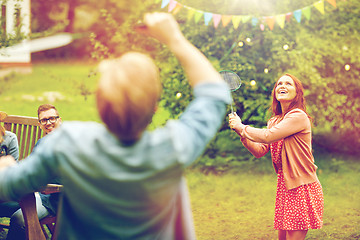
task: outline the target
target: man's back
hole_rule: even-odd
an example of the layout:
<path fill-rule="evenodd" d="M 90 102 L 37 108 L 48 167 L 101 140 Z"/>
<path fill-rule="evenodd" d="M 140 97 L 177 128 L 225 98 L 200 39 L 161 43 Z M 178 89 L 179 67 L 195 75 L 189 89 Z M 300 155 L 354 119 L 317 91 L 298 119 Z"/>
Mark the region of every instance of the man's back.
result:
<path fill-rule="evenodd" d="M 142 238 L 147 239 L 175 239 L 177 228 L 186 229 L 181 223 L 186 223 L 189 229 L 184 232 L 194 237 L 191 219 L 191 211 L 188 201 L 186 186 L 182 176 L 185 167 L 193 162 L 202 152 L 222 122 L 223 115 L 225 111 L 225 101 L 230 99 L 225 84 L 210 84 L 201 86 L 196 89 L 198 97 L 178 120 L 169 121 L 166 126 L 151 132 L 145 132 L 139 141 L 132 145 L 124 145 L 101 124 L 95 123 L 71 122 L 65 123 L 56 131 L 50 135 L 45 137 L 28 159 L 32 163 L 25 167 L 28 172 L 46 171 L 47 177 L 41 180 L 45 183 L 55 176 L 60 177 L 64 186 L 63 206 L 59 214 L 60 224 L 59 239 L 70 239 L 89 234 L 88 239 L 96 239 L 96 233 L 103 239 L 119 238 L 124 239 Z M 39 177 L 35 178 L 28 183 L 29 190 L 38 185 Z M 20 174 L 24 173 L 20 170 L 16 169 Z M 34 181 L 34 186 L 29 185 Z"/>

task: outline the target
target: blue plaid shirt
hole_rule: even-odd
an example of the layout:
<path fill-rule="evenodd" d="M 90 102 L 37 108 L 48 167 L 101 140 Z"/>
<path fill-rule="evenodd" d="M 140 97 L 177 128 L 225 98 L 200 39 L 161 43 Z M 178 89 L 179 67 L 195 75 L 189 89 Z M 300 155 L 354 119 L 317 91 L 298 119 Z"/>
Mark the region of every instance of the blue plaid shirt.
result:
<path fill-rule="evenodd" d="M 65 122 L 53 133 L 43 138 L 44 144 L 40 144 L 26 160 L 0 173 L 0 199 L 14 200 L 29 192 L 36 190 L 56 177 L 60 177 L 64 188 L 58 215 L 58 239 L 167 239 L 195 239 L 195 234 L 186 183 L 183 175 L 184 169 L 200 156 L 223 122 L 227 104 L 231 103 L 230 91 L 225 83 L 200 84 L 194 88 L 194 99 L 178 120 L 169 120 L 165 126 L 150 132 L 146 130 L 139 141 L 132 145 L 124 145 L 101 124 L 92 122 Z"/>

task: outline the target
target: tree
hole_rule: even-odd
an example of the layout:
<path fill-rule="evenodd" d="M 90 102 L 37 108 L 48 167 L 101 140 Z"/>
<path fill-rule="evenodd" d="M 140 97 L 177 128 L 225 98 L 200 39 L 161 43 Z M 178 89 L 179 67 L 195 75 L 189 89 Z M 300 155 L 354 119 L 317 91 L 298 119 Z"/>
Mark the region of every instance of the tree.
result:
<path fill-rule="evenodd" d="M 264 126 L 269 116 L 265 111 L 269 104 L 270 92 L 275 81 L 282 73 L 289 72 L 299 77 L 304 82 L 309 109 L 315 120 L 314 124 L 317 143 L 322 143 L 331 150 L 360 151 L 360 108 L 359 101 L 360 85 L 358 80 L 360 74 L 358 53 L 360 48 L 358 19 L 359 13 L 359 0 L 343 2 L 338 1 L 336 9 L 329 4 L 325 5 L 326 14 L 322 15 L 318 12 L 313 12 L 311 21 L 303 19 L 301 24 L 297 23 L 294 19 L 285 25 L 284 30 L 277 27 L 272 31 L 268 29 L 261 31 L 258 27 L 254 28 L 249 24 L 241 25 L 237 31 L 230 27 L 219 26 L 216 30 L 211 26 L 204 26 L 202 20 L 196 24 L 192 21 L 184 24 L 183 29 L 191 40 L 196 45 L 208 56 L 219 69 L 229 69 L 237 72 L 244 79 L 244 86 L 233 94 L 238 112 L 246 123 L 258 126 Z M 274 8 L 272 14 L 282 13 L 297 9 L 313 3 L 313 1 L 295 3 L 284 0 Z M 177 113 L 179 109 L 183 109 L 188 101 L 174 103 L 174 96 L 178 89 L 174 89 L 166 99 L 170 99 L 165 105 L 173 112 Z M 233 44 L 241 41 L 245 43 L 244 47 L 234 47 L 228 57 L 223 57 Z M 225 9 L 225 4 L 214 12 L 219 13 Z M 250 80 L 256 80 L 257 86 L 250 86 Z M 178 15 L 179 20 L 187 19 L 185 15 Z M 350 71 L 346 71 L 344 67 L 347 63 L 350 67 Z M 285 44 L 289 47 L 286 51 L 282 48 Z M 222 129 L 227 129 L 227 123 L 225 122 Z M 198 1 L 199 6 L 212 6 L 202 4 Z M 246 38 L 250 38 L 251 42 L 246 42 Z M 268 69 L 269 73 L 265 73 L 264 69 Z M 184 87 L 184 95 L 188 95 Z M 195 3 L 188 1 L 190 6 Z M 205 11 L 212 11 L 208 9 L 201 9 Z M 169 87 L 177 84 L 172 83 Z"/>
<path fill-rule="evenodd" d="M 14 33 L 7 33 L 5 27 L 6 29 L 6 15 L 0 17 L 0 26 L 1 24 L 0 31 L 0 49 L 8 47 L 13 45 L 17 43 L 27 37 L 21 30 L 22 26 L 21 21 L 20 10 L 21 12 L 21 5 L 17 4 L 23 0 L 18 0 L 18 2 L 15 2 L 14 21 Z M 6 6 L 6 1 L 0 1 L 1 5 L 2 6 Z"/>
<path fill-rule="evenodd" d="M 211 23 L 206 27 L 203 17 L 196 23 L 193 18 L 188 20 L 187 9 L 183 9 L 175 15 L 186 37 L 206 55 L 218 70 L 228 69 L 237 72 L 243 81 L 243 86 L 237 91 L 233 93 L 236 109 L 245 123 L 261 127 L 265 126 L 269 115 L 267 111 L 274 82 L 283 74 L 287 72 L 294 74 L 304 83 L 310 114 L 314 117 L 315 134 L 319 136 L 331 134 L 338 135 L 338 139 L 349 139 L 351 147 L 355 142 L 360 150 L 359 136 L 360 130 L 359 114 L 360 110 L 359 89 L 359 50 L 360 45 L 358 17 L 360 13 L 360 0 L 349 0 L 345 1 L 337 1 L 337 9 L 325 1 L 325 15 L 313 9 L 310 21 L 303 17 L 300 24 L 293 17 L 282 30 L 277 24 L 272 31 L 267 26 L 263 32 L 258 25 L 254 26 L 249 22 L 241 23 L 237 30 L 230 24 L 225 27 L 221 24 L 216 30 Z M 155 58 L 161 70 L 164 91 L 162 105 L 175 117 L 182 112 L 192 98 L 191 89 L 185 80 L 185 76 L 175 57 L 169 51 L 156 41 L 140 35 L 133 31 L 133 27 L 146 11 L 166 11 L 168 8 L 160 9 L 161 1 L 151 0 L 118 1 L 112 0 L 101 1 L 87 0 L 77 0 L 72 2 L 72 10 L 86 7 L 90 11 L 98 12 L 97 21 L 87 30 L 92 32 L 90 42 L 93 47 L 89 50 L 84 44 L 76 49 L 83 49 L 84 54 L 90 51 L 93 58 L 98 59 L 117 56 L 128 50 L 145 51 Z M 215 0 L 202 0 L 196 1 L 184 0 L 178 2 L 196 9 L 220 14 L 249 15 L 260 17 L 276 15 L 293 11 L 314 4 L 313 0 L 296 1 L 286 0 L 279 1 L 273 0 L 266 1 L 224 0 L 221 4 Z M 60 8 L 60 1 L 48 0 L 36 0 L 39 4 L 58 5 L 50 7 Z M 79 19 L 72 20 L 73 12 L 64 16 L 62 23 L 75 22 Z M 334 148 L 345 140 L 326 144 Z M 221 130 L 229 129 L 225 120 Z M 350 67 L 350 71 L 346 71 L 344 67 L 347 63 Z M 61 2 L 70 6 L 68 0 Z M 51 10 L 47 17 L 56 12 Z M 256 81 L 255 85 L 250 84 L 251 80 Z M 67 29 L 75 29 L 74 24 Z M 288 49 L 283 49 L 287 45 Z"/>
<path fill-rule="evenodd" d="M 359 152 L 360 142 L 360 84 L 358 80 L 360 77 L 360 56 L 354 53 L 360 52 L 360 39 L 359 35 L 360 27 L 357 21 L 360 12 L 359 5 L 360 1 L 355 1 L 339 2 L 338 7 L 331 15 L 327 15 L 317 20 L 319 24 L 306 27 L 297 33 L 297 48 L 290 52 L 291 66 L 291 70 L 303 78 L 307 88 L 307 99 L 309 103 L 309 108 L 315 119 L 317 142 L 333 150 L 352 152 Z M 345 65 L 349 65 L 351 70 L 347 71 L 345 68 Z"/>

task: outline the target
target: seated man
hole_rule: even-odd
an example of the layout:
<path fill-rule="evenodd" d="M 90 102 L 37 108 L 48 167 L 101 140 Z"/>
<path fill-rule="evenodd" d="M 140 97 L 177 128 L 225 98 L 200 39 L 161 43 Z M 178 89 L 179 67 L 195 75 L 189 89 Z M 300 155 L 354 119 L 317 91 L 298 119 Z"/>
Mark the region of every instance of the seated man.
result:
<path fill-rule="evenodd" d="M 190 240 L 195 239 L 195 234 L 189 197 L 185 179 L 183 175 L 185 169 L 200 156 L 223 122 L 227 104 L 232 103 L 229 88 L 220 75 L 202 53 L 185 38 L 173 16 L 167 13 L 145 14 L 144 22 L 146 26 L 137 30 L 156 38 L 169 47 L 182 65 L 194 90 L 194 98 L 179 119 L 168 121 L 166 125 L 153 131 L 147 131 L 161 94 L 161 83 L 158 69 L 150 56 L 137 52 L 129 52 L 116 59 L 106 60 L 100 63 L 99 68 L 101 75 L 96 92 L 97 109 L 104 124 L 93 122 L 66 122 L 57 130 L 45 137 L 36 149 L 25 161 L 15 164 L 10 156 L 0 158 L 0 200 L 15 200 L 27 193 L 37 190 L 56 177 L 60 177 L 64 187 L 57 223 L 57 239 L 128 239 L 162 239 L 166 240 L 179 239 Z"/>
<path fill-rule="evenodd" d="M 61 125 L 62 121 L 57 110 L 54 105 L 48 104 L 43 104 L 38 107 L 38 118 L 40 127 L 43 131 L 44 135 L 46 135 L 50 133 Z M 36 207 L 38 216 L 40 220 L 50 215 L 55 216 L 57 211 L 59 196 L 60 193 L 46 194 L 39 193 L 35 195 L 36 197 Z M 25 225 L 21 209 L 19 209 L 10 217 L 10 227 L 6 240 L 17 240 L 26 239 L 25 229 Z M 56 179 L 50 183 L 60 184 L 60 180 Z M 33 150 L 34 151 L 41 141 L 43 139 L 39 139 L 35 146 Z"/>

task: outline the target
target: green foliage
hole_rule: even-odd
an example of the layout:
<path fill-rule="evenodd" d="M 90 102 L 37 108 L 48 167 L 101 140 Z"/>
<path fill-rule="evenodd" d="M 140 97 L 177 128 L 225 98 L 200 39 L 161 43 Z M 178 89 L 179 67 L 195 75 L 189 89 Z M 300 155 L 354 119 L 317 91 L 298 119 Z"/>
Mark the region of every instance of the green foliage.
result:
<path fill-rule="evenodd" d="M 249 165 L 255 166 L 259 161 L 268 162 L 268 166 L 271 166 L 271 158 L 269 153 L 260 159 L 256 159 L 254 156 L 249 153 L 247 149 L 243 147 L 236 133 L 232 132 L 232 131 L 228 129 L 220 132 L 208 145 L 204 153 L 192 166 L 192 168 L 198 169 L 206 174 L 212 173 L 213 174 L 221 174 L 229 172 L 234 171 L 234 169 L 241 169 L 244 165 L 251 166 Z M 263 169 L 260 171 L 269 172 L 269 168 Z M 271 173 L 272 171 L 271 167 L 270 169 Z"/>
<path fill-rule="evenodd" d="M 336 131 L 340 139 L 349 132 L 359 128 L 359 98 L 355 97 L 359 95 L 359 72 L 358 68 L 359 56 L 353 53 L 359 51 L 359 39 L 358 34 L 359 26 L 354 20 L 359 14 L 359 0 L 344 2 L 339 2 L 337 10 L 326 4 L 326 15 L 314 12 L 311 21 L 303 19 L 301 24 L 297 23 L 294 19 L 281 30 L 277 25 L 273 31 L 267 30 L 261 31 L 259 27 L 254 27 L 249 24 L 241 24 L 236 30 L 231 26 L 224 27 L 220 26 L 216 29 L 212 26 L 206 26 L 201 18 L 199 23 L 194 24 L 193 20 L 188 20 L 186 10 L 180 12 L 176 15 L 185 36 L 207 56 L 215 67 L 219 70 L 225 69 L 234 71 L 242 78 L 243 86 L 233 94 L 236 112 L 241 116 L 244 123 L 259 127 L 264 127 L 269 116 L 268 108 L 270 103 L 270 95 L 274 83 L 282 74 L 289 72 L 300 78 L 304 85 L 310 113 L 315 117 L 315 132 L 326 136 Z M 116 32 L 121 38 L 107 36 L 99 41 L 93 54 L 107 57 L 110 48 L 120 53 L 122 49 L 127 50 L 132 49 L 145 50 L 155 57 L 160 68 L 164 90 L 162 106 L 169 111 L 172 117 L 177 117 L 185 108 L 192 99 L 191 89 L 188 84 L 183 71 L 169 51 L 150 39 L 139 36 L 130 31 L 131 26 L 140 15 L 126 20 L 117 27 L 109 12 L 104 19 L 106 32 Z M 284 1 L 283 4 L 274 4 L 272 15 L 290 11 L 312 4 L 313 2 L 294 3 L 290 1 Z M 355 143 L 360 150 L 360 130 L 355 132 L 349 142 Z M 143 4 L 140 12 L 155 8 L 152 4 Z M 214 12 L 225 13 L 229 7 L 225 4 Z M 343 66 L 347 63 L 351 65 L 351 71 L 345 71 Z M 209 144 L 215 154 L 218 148 L 215 144 Z M 220 131 L 228 129 L 226 120 Z M 184 4 L 196 7 L 194 3 L 184 1 Z M 255 86 L 250 84 L 251 79 L 257 81 Z M 207 2 L 207 6 L 211 6 L 216 2 Z M 289 46 L 288 50 L 282 49 L 285 44 Z M 116 43 L 120 43 L 121 49 L 115 47 Z M 127 26 L 123 32 L 119 26 Z M 243 43 L 242 47 L 238 46 L 239 41 Z M 105 52 L 103 45 L 108 44 Z M 181 97 L 177 97 L 177 93 L 181 93 Z M 346 149 L 341 144 L 340 149 Z M 269 72 L 264 72 L 265 67 Z M 211 150 L 206 152 L 211 155 Z M 204 9 L 210 11 L 213 9 Z"/>
<path fill-rule="evenodd" d="M 97 60 L 112 57 L 116 57 L 130 50 L 137 51 L 145 51 L 152 55 L 156 52 L 159 51 L 160 45 L 154 41 L 138 34 L 134 29 L 134 27 L 143 17 L 144 13 L 154 8 L 154 4 L 153 1 L 145 1 L 135 0 L 130 4 L 125 1 L 109 1 L 105 4 L 98 6 L 100 14 L 98 20 L 91 28 L 90 42 L 94 48 L 91 53 L 91 57 Z"/>
<path fill-rule="evenodd" d="M 27 37 L 21 30 L 23 26 L 21 23 L 20 15 L 19 14 L 21 10 L 21 8 L 19 4 L 15 2 L 15 10 L 13 14 L 14 14 L 14 24 L 13 22 L 14 27 L 13 31 L 9 33 L 4 31 L 5 17 L 7 16 L 0 16 L 0 49 L 3 48 L 8 47 L 20 42 L 22 40 Z M 3 1 L 0 1 L 1 4 L 6 4 L 6 0 L 1 0 Z M 17 2 L 21 2 L 23 0 L 17 0 Z M 17 24 L 19 20 L 20 24 Z"/>
<path fill-rule="evenodd" d="M 42 32 L 47 31 L 55 26 L 60 25 L 65 25 L 67 20 L 63 19 L 59 19 L 51 16 L 62 14 L 61 13 L 65 10 L 64 8 L 66 7 L 64 3 L 60 5 L 59 1 L 53 0 L 36 0 L 31 2 L 31 13 L 33 17 L 31 26 L 32 28 L 32 32 Z M 68 2 L 66 1 L 61 1 L 64 2 Z"/>
<path fill-rule="evenodd" d="M 77 86 L 79 90 L 81 95 L 83 96 L 85 101 L 86 101 L 89 95 L 93 94 L 93 93 L 85 83 L 86 82 L 82 82 L 77 85 Z"/>
<path fill-rule="evenodd" d="M 9 86 L 9 81 L 13 81 L 14 77 L 14 73 L 10 73 L 12 74 L 5 76 L 2 78 L 0 78 L 0 86 L 3 86 L 0 89 L 0 95 L 4 92 L 6 92 Z"/>
<path fill-rule="evenodd" d="M 186 8 L 181 10 L 176 16 L 184 35 L 208 57 L 217 70 L 229 69 L 235 72 L 242 78 L 243 86 L 233 94 L 235 108 L 244 123 L 259 127 L 264 127 L 269 116 L 270 95 L 275 81 L 283 74 L 288 72 L 298 77 L 303 82 L 309 111 L 314 118 L 314 142 L 325 145 L 331 150 L 355 151 L 360 148 L 360 114 L 359 57 L 360 43 L 358 17 L 360 13 L 360 0 L 350 0 L 346 1 L 337 1 L 337 9 L 325 2 L 325 14 L 323 15 L 313 8 L 310 21 L 303 17 L 300 24 L 293 17 L 281 30 L 277 23 L 272 31 L 266 27 L 264 31 L 248 22 L 240 24 L 239 29 L 234 29 L 231 23 L 224 28 L 221 23 L 216 30 L 211 23 L 206 27 L 202 17 L 198 23 L 188 19 Z M 70 4 L 79 12 L 86 10 L 95 20 L 86 31 L 92 32 L 86 44 L 79 44 L 81 55 L 90 55 L 97 60 L 117 56 L 129 50 L 145 52 L 154 57 L 159 67 L 164 89 L 161 104 L 169 113 L 171 117 L 178 117 L 192 99 L 192 94 L 183 70 L 169 50 L 154 40 L 136 33 L 132 28 L 142 17 L 145 12 L 158 11 L 167 11 L 160 8 L 161 1 L 115 1 L 111 0 L 101 1 L 67 0 L 63 2 L 38 0 L 33 5 L 48 9 L 42 12 L 44 19 L 52 19 L 58 24 L 63 22 L 63 28 L 74 19 L 60 18 L 55 18 L 57 12 L 71 11 Z M 239 0 L 235 1 L 225 0 L 221 4 L 214 0 L 204 0 L 196 1 L 184 0 L 179 3 L 205 11 L 222 14 L 269 16 L 290 12 L 314 4 L 313 0 L 297 1 L 284 0 L 254 1 Z M 220 131 L 228 130 L 227 120 L 225 120 Z M 350 71 L 343 70 L 345 64 L 350 64 Z M 256 85 L 251 85 L 250 80 L 256 80 Z M 288 50 L 282 49 L 285 44 L 289 46 Z M 236 45 L 242 41 L 243 46 Z M 263 69 L 269 70 L 266 74 Z"/>
<path fill-rule="evenodd" d="M 194 21 L 186 21 L 182 27 L 188 38 L 208 56 L 219 70 L 228 69 L 237 72 L 243 81 L 243 86 L 233 94 L 237 112 L 241 116 L 244 123 L 262 127 L 266 125 L 266 121 L 269 117 L 267 110 L 269 106 L 270 95 L 274 82 L 284 73 L 289 72 L 298 77 L 303 83 L 310 113 L 315 118 L 315 142 L 327 147 L 332 150 L 357 152 L 360 148 L 360 102 L 359 97 L 360 85 L 358 79 L 360 78 L 359 55 L 354 53 L 359 52 L 360 44 L 358 17 L 360 13 L 359 0 L 354 0 L 343 2 L 338 2 L 338 9 L 326 3 L 325 15 L 313 10 L 311 22 L 303 18 L 301 24 L 297 23 L 294 19 L 282 29 L 276 26 L 273 31 L 268 30 L 262 31 L 257 27 L 252 27 L 248 24 L 243 24 L 235 31 L 232 26 L 225 27 L 220 26 L 216 29 L 212 26 L 204 26 L 202 20 L 194 26 Z M 308 2 L 280 1 L 270 14 L 277 14 L 291 11 L 314 3 Z M 220 13 L 229 9 L 226 0 L 220 9 L 210 9 L 212 4 L 208 4 L 209 8 L 204 10 Z M 232 48 L 233 44 L 239 42 L 243 42 L 245 46 Z M 176 17 L 181 21 L 185 21 L 186 16 L 180 14 Z M 344 69 L 344 64 L 349 64 L 351 68 L 349 72 Z M 249 85 L 251 80 L 255 80 L 257 84 L 253 86 Z M 222 130 L 227 129 L 227 124 L 225 120 Z M 285 44 L 289 46 L 288 50 L 282 49 Z M 230 54 L 226 56 L 228 49 L 232 49 Z M 265 67 L 270 72 L 264 73 Z M 191 2 L 184 3 L 193 6 Z M 250 43 L 247 38 L 251 39 Z"/>
<path fill-rule="evenodd" d="M 354 21 L 360 15 L 359 1 L 355 0 L 344 3 L 338 2 L 338 8 L 334 12 L 317 19 L 318 24 L 314 25 L 308 25 L 300 30 L 296 35 L 296 47 L 289 52 L 290 71 L 299 77 L 303 82 L 305 86 L 310 113 L 314 116 L 315 122 L 315 133 L 320 136 L 317 142 L 328 146 L 332 150 L 358 151 L 360 144 L 360 102 L 359 98 L 360 90 L 360 84 L 358 80 L 360 77 L 360 68 L 358 64 L 360 61 L 360 57 L 356 53 L 360 51 L 360 39 L 359 35 L 360 25 Z M 345 63 L 350 65 L 350 72 L 344 69 Z M 334 140 L 338 143 L 334 146 L 332 143 Z M 330 134 L 331 138 L 326 139 Z"/>

